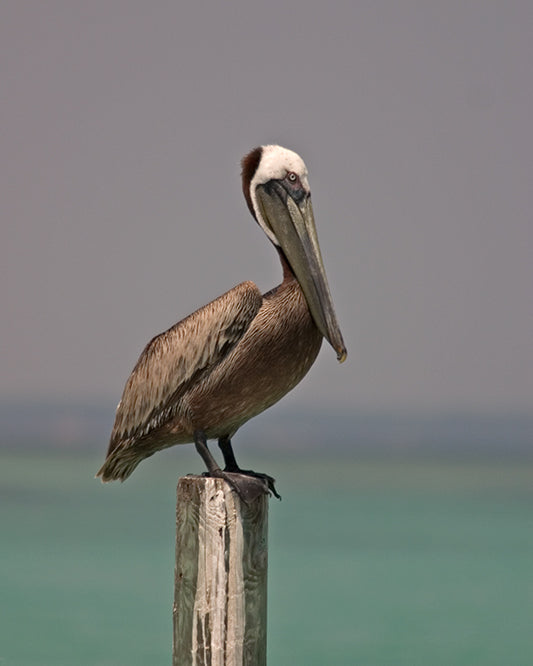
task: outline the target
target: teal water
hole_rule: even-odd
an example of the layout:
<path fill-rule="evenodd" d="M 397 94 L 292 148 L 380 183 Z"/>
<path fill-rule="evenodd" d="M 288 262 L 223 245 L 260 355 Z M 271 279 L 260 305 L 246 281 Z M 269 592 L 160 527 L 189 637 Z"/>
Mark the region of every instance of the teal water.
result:
<path fill-rule="evenodd" d="M 303 467 L 288 463 L 242 460 L 275 475 L 284 501 L 270 503 L 269 599 L 269 665 L 456 666 L 477 664 L 515 666 L 533 664 L 533 464 L 365 460 L 307 461 Z M 92 477 L 101 460 L 81 454 L 2 455 L 0 462 L 0 666 L 156 666 L 170 663 L 176 476 L 200 468 L 191 447 L 180 447 L 147 461 L 126 484 L 102 485 Z"/>

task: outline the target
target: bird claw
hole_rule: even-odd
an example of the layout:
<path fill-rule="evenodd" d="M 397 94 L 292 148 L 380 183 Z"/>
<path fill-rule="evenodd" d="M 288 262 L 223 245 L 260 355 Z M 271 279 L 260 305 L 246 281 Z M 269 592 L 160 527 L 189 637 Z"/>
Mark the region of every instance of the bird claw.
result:
<path fill-rule="evenodd" d="M 274 486 L 274 479 L 268 475 L 240 470 L 237 472 L 232 472 L 225 470 L 212 470 L 214 471 L 204 473 L 203 476 L 210 477 L 221 478 L 225 480 L 245 504 L 250 504 L 263 494 L 273 495 L 279 499 L 281 499 Z"/>
<path fill-rule="evenodd" d="M 255 478 L 260 480 L 267 484 L 268 490 L 268 494 L 275 497 L 280 500 L 282 499 L 278 493 L 275 487 L 275 479 L 267 474 L 253 471 L 254 470 L 244 470 L 240 469 L 234 471 L 226 469 L 225 472 L 236 473 L 251 478 Z"/>

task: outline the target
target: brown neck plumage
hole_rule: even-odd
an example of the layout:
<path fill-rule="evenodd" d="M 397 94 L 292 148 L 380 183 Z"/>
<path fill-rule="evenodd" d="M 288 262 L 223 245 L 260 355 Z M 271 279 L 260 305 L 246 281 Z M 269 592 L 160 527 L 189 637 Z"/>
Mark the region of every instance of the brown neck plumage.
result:
<path fill-rule="evenodd" d="M 279 256 L 282 267 L 283 273 L 283 282 L 298 281 L 283 251 L 279 246 L 275 246 Z"/>

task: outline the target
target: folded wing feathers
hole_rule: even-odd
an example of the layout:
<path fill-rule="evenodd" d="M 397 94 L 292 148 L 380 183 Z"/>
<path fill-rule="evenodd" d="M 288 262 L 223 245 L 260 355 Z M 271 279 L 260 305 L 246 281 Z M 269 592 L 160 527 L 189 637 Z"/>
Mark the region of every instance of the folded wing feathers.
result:
<path fill-rule="evenodd" d="M 165 332 L 152 339 L 145 348 L 126 384 L 121 401 L 118 406 L 108 454 L 120 445 L 121 440 L 140 437 L 166 422 L 179 409 L 179 399 L 190 384 L 200 380 L 204 373 L 222 360 L 235 346 L 247 330 L 262 304 L 261 292 L 253 282 L 244 282 L 179 322 Z"/>

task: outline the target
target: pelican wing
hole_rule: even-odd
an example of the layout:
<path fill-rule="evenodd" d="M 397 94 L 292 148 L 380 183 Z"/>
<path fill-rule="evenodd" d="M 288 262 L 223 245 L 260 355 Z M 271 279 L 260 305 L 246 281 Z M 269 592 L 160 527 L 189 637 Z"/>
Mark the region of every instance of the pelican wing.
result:
<path fill-rule="evenodd" d="M 193 313 L 150 341 L 142 353 L 125 386 L 122 398 L 117 408 L 115 422 L 111 437 L 108 456 L 126 439 L 130 440 L 139 438 L 166 422 L 175 412 L 178 407 L 180 398 L 191 384 L 200 381 L 203 375 L 222 360 L 235 347 L 250 325 L 262 304 L 262 296 L 257 286 L 252 282 L 243 282 L 207 305 Z"/>

